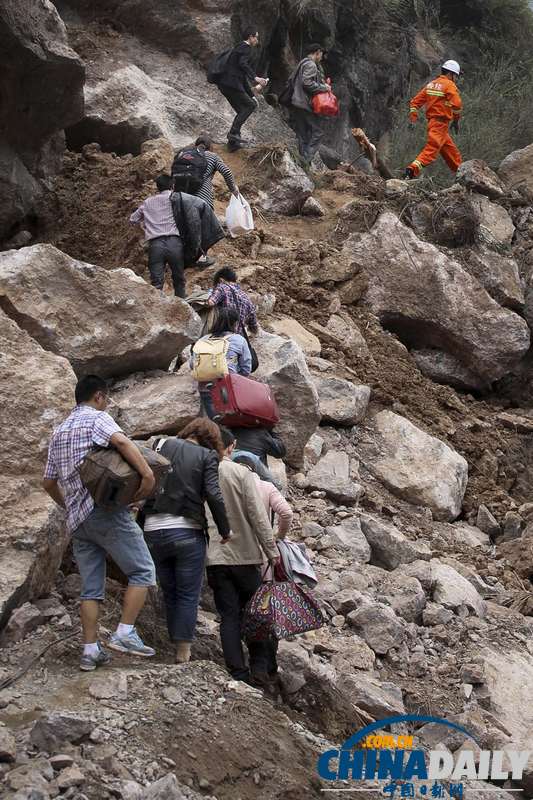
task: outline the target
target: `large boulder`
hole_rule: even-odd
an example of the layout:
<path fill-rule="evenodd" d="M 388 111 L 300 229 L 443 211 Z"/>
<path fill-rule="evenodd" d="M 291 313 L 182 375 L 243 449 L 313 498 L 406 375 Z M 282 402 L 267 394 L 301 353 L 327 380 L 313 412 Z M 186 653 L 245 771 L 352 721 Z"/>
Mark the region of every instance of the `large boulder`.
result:
<path fill-rule="evenodd" d="M 388 212 L 382 214 L 369 233 L 349 236 L 345 248 L 370 276 L 366 300 L 383 325 L 399 335 L 403 342 L 415 348 L 434 347 L 454 355 L 462 364 L 484 379 L 492 381 L 501 377 L 515 366 L 529 348 L 530 336 L 526 322 L 513 312 L 501 308 L 464 268 L 433 245 L 422 241 L 393 214 Z"/>
<path fill-rule="evenodd" d="M 119 405 L 114 417 L 126 434 L 134 438 L 143 438 L 158 434 L 176 434 L 199 414 L 199 397 L 196 383 L 188 372 L 183 374 L 158 371 L 130 376 L 113 387 L 112 398 Z"/>
<path fill-rule="evenodd" d="M 2 124 L 0 135 L 0 240 L 8 236 L 11 229 L 33 209 L 40 190 L 34 178 L 46 177 L 59 169 L 57 134 L 66 126 L 75 122 L 83 115 L 83 98 L 84 66 L 74 51 L 69 47 L 65 27 L 51 1 L 38 3 L 26 0 L 14 3 L 9 0 L 0 0 L 0 95 L 2 99 L 2 115 L 7 124 Z"/>
<path fill-rule="evenodd" d="M 491 199 L 496 200 L 505 194 L 505 189 L 504 185 L 496 173 L 481 159 L 473 159 L 462 163 L 459 168 L 456 175 L 457 182 L 474 192 L 485 195 Z"/>
<path fill-rule="evenodd" d="M 304 203 L 314 190 L 314 184 L 301 167 L 297 165 L 288 150 L 284 149 L 281 154 L 275 154 L 275 168 L 268 189 L 259 189 L 257 206 L 264 211 L 284 215 L 295 215 L 299 213 Z"/>
<path fill-rule="evenodd" d="M 468 480 L 468 466 L 465 459 L 440 440 L 426 433 L 405 418 L 385 409 L 371 419 L 371 434 L 359 448 L 359 453 L 370 472 L 397 496 L 408 502 L 431 509 L 435 519 L 442 521 L 452 521 L 459 516 Z"/>
<path fill-rule="evenodd" d="M 394 570 L 402 564 L 407 564 L 422 560 L 429 560 L 431 556 L 431 551 L 427 544 L 410 540 L 393 525 L 373 516 L 363 514 L 360 518 L 361 528 L 371 549 L 371 563 L 387 570 Z"/>
<path fill-rule="evenodd" d="M 469 273 L 478 280 L 490 295 L 502 306 L 520 312 L 524 310 L 524 290 L 517 263 L 511 256 L 501 254 L 485 246 L 481 246 L 476 250 L 471 250 L 467 255 L 465 266 Z"/>
<path fill-rule="evenodd" d="M 365 416 L 370 398 L 371 390 L 367 385 L 355 384 L 347 380 L 339 378 L 326 378 L 320 377 L 315 379 L 315 384 L 319 397 L 321 418 L 323 422 L 341 426 L 350 426 L 359 423 Z"/>
<path fill-rule="evenodd" d="M 479 231 L 481 239 L 489 245 L 495 247 L 510 246 L 512 242 L 515 229 L 514 225 L 510 216 L 506 209 L 499 205 L 490 201 L 486 196 L 478 196 L 471 199 L 472 205 L 478 214 L 479 220 Z"/>
<path fill-rule="evenodd" d="M 309 489 L 324 492 L 330 498 L 339 502 L 351 505 L 356 504 L 363 495 L 363 487 L 354 480 L 351 474 L 351 468 L 349 456 L 344 452 L 333 450 L 329 450 L 308 473 L 307 480 Z"/>
<path fill-rule="evenodd" d="M 0 307 L 46 349 L 68 358 L 77 374 L 97 373 L 103 376 L 118 376 L 145 369 L 166 369 L 178 352 L 201 334 L 201 320 L 183 300 L 164 296 L 129 270 L 121 269 L 111 271 L 75 260 L 50 245 L 41 244 L 0 254 Z"/>
<path fill-rule="evenodd" d="M 507 186 L 512 189 L 524 188 L 533 194 L 533 144 L 524 148 L 513 152 L 506 157 L 499 166 L 498 173 Z"/>
<path fill-rule="evenodd" d="M 490 388 L 490 383 L 484 380 L 471 370 L 466 367 L 452 355 L 441 350 L 435 349 L 424 349 L 420 350 L 412 350 L 411 355 L 421 373 L 436 383 L 447 385 L 462 391 L 482 391 Z"/>
<path fill-rule="evenodd" d="M 259 367 L 253 377 L 268 384 L 274 393 L 280 412 L 280 423 L 276 428 L 287 444 L 287 461 L 295 467 L 302 467 L 305 446 L 320 422 L 319 400 L 313 380 L 308 368 L 301 348 L 294 342 L 281 337 L 263 332 L 260 336 L 256 337 L 253 343 L 259 357 Z"/>
<path fill-rule="evenodd" d="M 461 607 L 465 607 L 471 612 L 482 618 L 486 613 L 486 604 L 476 589 L 467 579 L 451 566 L 443 563 L 434 558 L 431 562 L 431 570 L 434 583 L 433 592 L 433 601 L 448 609 L 456 611 Z"/>
<path fill-rule="evenodd" d="M 0 362 L 2 374 L 2 402 L 0 406 L 0 435 L 2 442 L 2 472 L 0 478 L 0 511 L 2 518 L 0 549 L 2 568 L 0 575 L 0 628 L 4 625 L 12 609 L 17 605 L 47 594 L 53 585 L 67 542 L 67 537 L 62 523 L 63 513 L 40 488 L 49 439 L 53 429 L 68 413 L 74 405 L 75 376 L 67 360 L 45 351 L 0 310 Z"/>
<path fill-rule="evenodd" d="M 501 543 L 498 547 L 498 558 L 503 558 L 517 573 L 521 578 L 528 579 L 533 578 L 533 525 L 529 524 L 521 537 L 513 540 Z"/>
<path fill-rule="evenodd" d="M 294 340 L 302 349 L 306 356 L 319 356 L 321 352 L 321 343 L 317 336 L 310 332 L 295 319 L 288 317 L 283 317 L 280 319 L 269 321 L 269 328 L 276 334 Z"/>

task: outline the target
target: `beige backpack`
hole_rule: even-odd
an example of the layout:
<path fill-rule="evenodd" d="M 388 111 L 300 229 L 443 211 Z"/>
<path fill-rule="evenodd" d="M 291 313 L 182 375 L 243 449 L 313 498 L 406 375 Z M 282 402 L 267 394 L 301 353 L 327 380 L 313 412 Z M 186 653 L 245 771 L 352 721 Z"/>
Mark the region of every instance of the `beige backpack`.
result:
<path fill-rule="evenodd" d="M 199 340 L 192 346 L 193 361 L 192 372 L 193 378 L 200 382 L 206 382 L 216 380 L 226 376 L 229 372 L 227 360 L 227 354 L 229 347 L 229 336 L 218 338 L 211 337 Z"/>

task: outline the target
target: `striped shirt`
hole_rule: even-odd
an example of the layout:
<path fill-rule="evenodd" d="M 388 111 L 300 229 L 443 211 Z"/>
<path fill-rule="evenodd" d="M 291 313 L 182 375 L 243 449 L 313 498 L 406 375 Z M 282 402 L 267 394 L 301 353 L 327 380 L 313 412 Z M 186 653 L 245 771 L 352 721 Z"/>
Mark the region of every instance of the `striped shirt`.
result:
<path fill-rule="evenodd" d="M 208 166 L 204 174 L 202 186 L 196 195 L 205 201 L 212 208 L 214 208 L 214 194 L 212 181 L 214 175 L 218 170 L 224 178 L 228 188 L 232 193 L 236 188 L 236 184 L 232 173 L 230 169 L 218 155 L 206 150 L 203 154 L 207 161 Z"/>
<path fill-rule="evenodd" d="M 84 404 L 77 405 L 69 416 L 53 433 L 50 444 L 44 478 L 58 480 L 64 495 L 67 517 L 67 529 L 71 534 L 87 519 L 94 507 L 94 502 L 89 492 L 82 482 L 79 472 L 80 465 L 89 451 L 95 446 L 108 447 L 113 434 L 122 431 L 109 414 Z"/>
<path fill-rule="evenodd" d="M 145 240 L 149 240 L 163 236 L 179 236 L 179 232 L 175 222 L 170 197 L 172 193 L 169 189 L 155 195 L 148 197 L 134 213 L 130 217 L 130 224 L 137 224 L 142 223 L 145 234 Z"/>
<path fill-rule="evenodd" d="M 221 281 L 210 295 L 209 300 L 210 305 L 234 308 L 237 312 L 239 316 L 239 325 L 238 332 L 244 334 L 246 326 L 255 334 L 258 330 L 258 324 L 256 312 L 256 307 L 252 302 L 246 292 L 237 283 L 231 284 Z"/>

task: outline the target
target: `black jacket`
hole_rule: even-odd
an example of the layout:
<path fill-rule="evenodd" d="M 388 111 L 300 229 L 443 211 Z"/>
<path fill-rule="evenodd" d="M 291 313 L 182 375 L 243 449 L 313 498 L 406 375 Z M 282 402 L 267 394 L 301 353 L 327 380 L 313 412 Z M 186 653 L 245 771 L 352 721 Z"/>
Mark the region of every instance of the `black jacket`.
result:
<path fill-rule="evenodd" d="M 218 473 L 219 461 L 217 452 L 175 437 L 171 437 L 161 446 L 160 453 L 172 462 L 172 470 L 164 480 L 160 493 L 145 504 L 145 515 L 160 513 L 186 517 L 200 524 L 207 530 L 207 523 L 204 502 L 208 504 L 221 537 L 227 538 L 230 528 L 219 483 Z"/>
<path fill-rule="evenodd" d="M 171 194 L 171 200 L 175 222 L 183 242 L 185 266 L 193 266 L 201 255 L 206 253 L 216 243 L 225 237 L 224 232 L 213 209 L 201 198 L 183 192 Z"/>
<path fill-rule="evenodd" d="M 244 92 L 251 96 L 253 96 L 250 86 L 255 83 L 256 73 L 251 61 L 252 53 L 252 47 L 244 41 L 241 44 L 235 47 L 228 60 L 225 72 L 221 77 L 219 82 L 219 86 L 233 89 Z"/>
<path fill-rule="evenodd" d="M 248 451 L 260 457 L 261 461 L 265 464 L 267 463 L 267 456 L 270 455 L 275 458 L 284 458 L 286 454 L 286 446 L 282 440 L 276 433 L 265 428 L 233 428 L 231 432 L 235 435 L 237 442 L 237 449 Z"/>

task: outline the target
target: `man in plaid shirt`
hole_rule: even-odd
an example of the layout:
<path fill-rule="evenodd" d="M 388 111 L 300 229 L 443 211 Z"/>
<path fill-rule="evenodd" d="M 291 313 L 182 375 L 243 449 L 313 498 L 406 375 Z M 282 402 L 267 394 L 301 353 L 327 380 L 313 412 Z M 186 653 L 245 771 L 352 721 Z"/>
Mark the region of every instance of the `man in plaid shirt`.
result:
<path fill-rule="evenodd" d="M 214 287 L 208 302 L 210 306 L 233 307 L 239 315 L 239 323 L 236 332 L 246 338 L 246 326 L 255 335 L 258 331 L 258 324 L 256 312 L 256 308 L 245 291 L 240 286 L 237 282 L 237 275 L 233 269 L 226 267 L 217 271 L 212 282 Z"/>
<path fill-rule="evenodd" d="M 128 588 L 125 593 L 121 620 L 109 643 L 110 648 L 123 652 L 144 656 L 153 656 L 155 651 L 143 643 L 134 627 L 137 616 L 144 604 L 149 586 L 155 585 L 155 568 L 141 530 L 127 508 L 111 511 L 97 507 L 80 477 L 79 468 L 87 453 L 95 446 L 116 448 L 141 476 L 141 483 L 136 500 L 148 497 L 152 491 L 155 483 L 152 471 L 140 452 L 105 411 L 109 401 L 106 382 L 97 376 L 89 375 L 78 381 L 75 394 L 77 405 L 67 419 L 54 431 L 49 447 L 48 458 L 43 480 L 43 487 L 57 504 L 65 508 L 67 529 L 72 536 L 73 550 L 82 580 L 81 605 L 80 610 L 84 640 L 84 648 L 79 667 L 86 672 L 111 661 L 109 654 L 100 646 L 97 637 L 99 606 L 104 599 L 106 572 L 106 556 L 110 555 L 128 578 Z"/>

